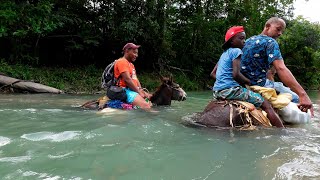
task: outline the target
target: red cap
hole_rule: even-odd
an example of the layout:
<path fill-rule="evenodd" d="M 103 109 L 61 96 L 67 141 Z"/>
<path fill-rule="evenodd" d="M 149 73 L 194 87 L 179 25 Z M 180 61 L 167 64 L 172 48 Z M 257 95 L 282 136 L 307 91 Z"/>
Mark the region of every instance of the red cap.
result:
<path fill-rule="evenodd" d="M 136 45 L 133 43 L 128 43 L 123 47 L 123 51 L 129 49 L 137 49 L 141 46 L 140 45 Z"/>
<path fill-rule="evenodd" d="M 226 33 L 225 38 L 225 42 L 226 42 L 232 38 L 232 37 L 238 33 L 243 32 L 244 32 L 244 30 L 243 26 L 234 26 L 230 28 L 229 28 L 227 32 Z"/>

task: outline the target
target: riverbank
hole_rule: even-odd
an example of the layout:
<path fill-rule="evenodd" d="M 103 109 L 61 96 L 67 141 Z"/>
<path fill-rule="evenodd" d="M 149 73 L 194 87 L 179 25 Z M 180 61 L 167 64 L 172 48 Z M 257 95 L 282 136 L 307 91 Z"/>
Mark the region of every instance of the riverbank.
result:
<path fill-rule="evenodd" d="M 101 75 L 104 69 L 105 68 L 98 68 L 93 65 L 88 66 L 84 67 L 67 67 L 69 68 L 61 67 L 32 67 L 25 65 L 18 64 L 16 65 L 10 65 L 2 61 L 0 64 L 0 73 L 11 77 L 23 80 L 36 82 L 42 84 L 62 90 L 66 93 L 77 94 L 94 94 L 105 93 L 100 87 Z M 174 81 L 178 83 L 184 90 L 189 91 L 196 91 L 207 90 L 213 83 L 213 79 L 211 83 L 209 78 L 200 80 L 197 78 L 189 78 L 186 74 L 177 72 L 175 74 L 173 71 L 173 77 Z M 151 91 L 155 90 L 159 86 L 160 82 L 160 77 L 159 73 L 153 72 L 151 73 L 146 73 L 138 74 L 139 79 L 144 87 Z M 4 91 L 6 89 L 0 89 L 0 91 Z M 169 73 L 165 71 L 164 75 Z"/>

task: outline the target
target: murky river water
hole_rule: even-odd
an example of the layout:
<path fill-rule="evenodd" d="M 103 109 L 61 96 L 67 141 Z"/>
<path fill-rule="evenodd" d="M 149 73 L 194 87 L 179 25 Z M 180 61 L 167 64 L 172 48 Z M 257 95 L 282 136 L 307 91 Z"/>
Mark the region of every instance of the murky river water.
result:
<path fill-rule="evenodd" d="M 79 109 L 78 106 L 87 101 L 99 97 L 92 95 L 50 95 L 46 94 L 34 95 L 0 95 L 0 179 L 109 179 L 113 180 L 122 179 L 132 180 L 151 179 L 249 179 L 320 179 L 320 117 L 319 112 L 320 96 L 319 92 L 309 92 L 315 106 L 316 116 L 310 124 L 283 129 L 262 129 L 254 131 L 208 130 L 185 127 L 181 123 L 181 117 L 202 111 L 210 99 L 211 92 L 189 92 L 187 101 L 181 102 L 175 102 L 169 107 L 157 107 L 158 113 L 145 112 L 140 110 L 130 111 L 117 110 L 102 114 L 92 111 Z"/>

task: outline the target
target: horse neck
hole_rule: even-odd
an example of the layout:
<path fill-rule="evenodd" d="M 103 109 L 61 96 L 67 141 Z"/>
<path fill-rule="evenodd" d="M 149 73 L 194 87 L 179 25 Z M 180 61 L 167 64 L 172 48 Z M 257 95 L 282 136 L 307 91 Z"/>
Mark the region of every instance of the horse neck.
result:
<path fill-rule="evenodd" d="M 161 85 L 158 89 L 152 96 L 150 99 L 150 100 L 153 104 L 160 105 L 171 105 L 171 102 L 172 90 L 168 87 L 164 85 Z"/>

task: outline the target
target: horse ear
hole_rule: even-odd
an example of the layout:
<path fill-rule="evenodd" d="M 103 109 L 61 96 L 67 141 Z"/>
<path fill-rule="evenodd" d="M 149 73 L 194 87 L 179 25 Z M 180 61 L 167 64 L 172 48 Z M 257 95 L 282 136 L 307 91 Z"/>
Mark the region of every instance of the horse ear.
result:
<path fill-rule="evenodd" d="M 169 79 L 172 83 L 173 82 L 173 78 L 172 74 L 170 74 Z"/>
<path fill-rule="evenodd" d="M 159 76 L 160 74 L 160 80 L 163 81 L 164 79 L 164 75 L 163 77 L 160 73 Z"/>

